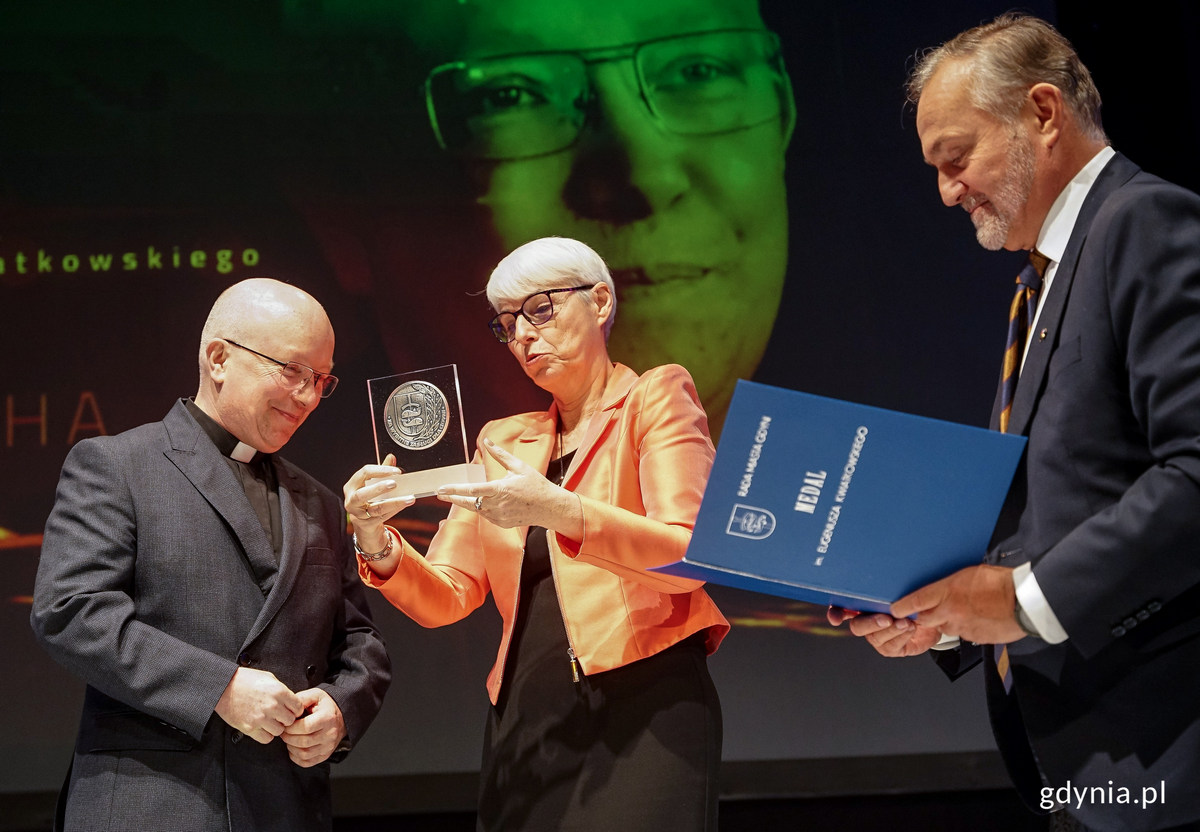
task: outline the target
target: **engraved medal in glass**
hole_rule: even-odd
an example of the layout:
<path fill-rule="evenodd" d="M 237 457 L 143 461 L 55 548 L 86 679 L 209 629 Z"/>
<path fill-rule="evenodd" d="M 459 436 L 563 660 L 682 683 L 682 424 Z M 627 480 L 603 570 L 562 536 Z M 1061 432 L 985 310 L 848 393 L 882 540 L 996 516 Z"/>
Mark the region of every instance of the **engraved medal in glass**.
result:
<path fill-rule="evenodd" d="M 368 385 L 378 462 L 382 463 L 387 454 L 394 454 L 403 473 L 396 479 L 400 493 L 426 497 L 445 484 L 484 481 L 482 465 L 470 465 L 459 390 L 456 364 L 368 380 Z"/>

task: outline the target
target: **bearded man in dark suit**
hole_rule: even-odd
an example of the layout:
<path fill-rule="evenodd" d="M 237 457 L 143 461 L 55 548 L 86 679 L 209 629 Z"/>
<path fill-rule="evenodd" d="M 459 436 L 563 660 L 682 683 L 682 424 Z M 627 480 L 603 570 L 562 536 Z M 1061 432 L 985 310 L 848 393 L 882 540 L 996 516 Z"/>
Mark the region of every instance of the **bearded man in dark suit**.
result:
<path fill-rule="evenodd" d="M 944 204 L 967 209 L 985 248 L 1036 251 L 1044 273 L 1029 308 L 1035 316 L 1024 350 L 1014 346 L 1009 366 L 1018 373 L 1014 396 L 1001 392 L 993 413 L 993 427 L 1028 437 L 1028 446 L 994 533 L 985 563 L 962 570 L 893 603 L 891 614 L 853 617 L 849 627 L 886 656 L 910 655 L 939 647 L 938 662 L 954 676 L 982 659 L 994 734 L 1017 789 L 1034 810 L 1055 812 L 1055 828 L 1106 830 L 1200 829 L 1200 518 L 1200 197 L 1146 173 L 1109 147 L 1100 120 L 1100 99 L 1089 73 L 1069 43 L 1043 20 L 1007 15 L 957 37 L 919 59 L 908 84 L 925 161 L 935 169 Z M 850 616 L 833 608 L 834 624 Z"/>

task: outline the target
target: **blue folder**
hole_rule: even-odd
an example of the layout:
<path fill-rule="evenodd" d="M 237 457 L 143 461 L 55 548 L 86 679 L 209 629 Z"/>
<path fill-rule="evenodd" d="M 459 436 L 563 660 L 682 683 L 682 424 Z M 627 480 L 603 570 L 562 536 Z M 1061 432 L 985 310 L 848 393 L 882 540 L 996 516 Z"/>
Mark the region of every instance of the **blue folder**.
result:
<path fill-rule="evenodd" d="M 738 381 L 689 547 L 683 560 L 654 571 L 825 605 L 832 604 L 862 611 L 887 612 L 891 602 L 962 567 L 981 562 L 1005 496 L 1024 449 L 1026 438 L 745 381 Z"/>

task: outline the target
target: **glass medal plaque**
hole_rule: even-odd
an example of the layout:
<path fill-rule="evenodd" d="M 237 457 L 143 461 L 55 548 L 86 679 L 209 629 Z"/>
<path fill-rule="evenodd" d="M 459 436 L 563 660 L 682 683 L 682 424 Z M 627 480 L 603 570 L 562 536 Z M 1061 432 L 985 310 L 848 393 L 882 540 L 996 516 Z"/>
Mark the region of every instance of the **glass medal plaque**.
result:
<path fill-rule="evenodd" d="M 399 494 L 411 494 L 417 497 L 431 496 L 443 485 L 458 483 L 480 483 L 486 480 L 483 465 L 470 464 L 456 366 L 452 364 L 439 367 L 367 380 L 378 463 L 392 453 L 402 473 L 395 477 Z"/>

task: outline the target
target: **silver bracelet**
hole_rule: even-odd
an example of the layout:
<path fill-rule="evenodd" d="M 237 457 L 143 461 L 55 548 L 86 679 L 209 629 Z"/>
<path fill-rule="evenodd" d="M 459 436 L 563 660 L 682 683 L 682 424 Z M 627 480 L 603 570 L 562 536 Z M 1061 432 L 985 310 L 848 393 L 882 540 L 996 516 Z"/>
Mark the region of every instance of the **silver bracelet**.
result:
<path fill-rule="evenodd" d="M 357 555 L 365 561 L 372 562 L 382 560 L 388 557 L 391 553 L 393 546 L 393 539 L 391 534 L 385 527 L 384 531 L 386 540 L 385 547 L 380 551 L 376 553 L 369 553 L 362 550 L 358 543 L 356 533 L 352 535 L 354 549 Z"/>

